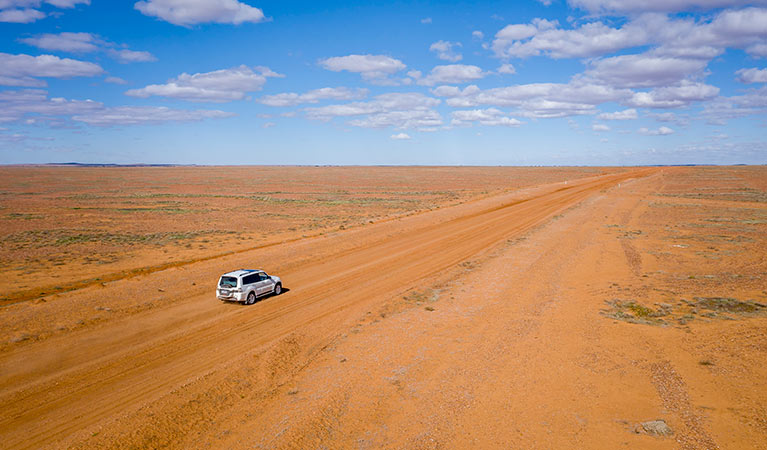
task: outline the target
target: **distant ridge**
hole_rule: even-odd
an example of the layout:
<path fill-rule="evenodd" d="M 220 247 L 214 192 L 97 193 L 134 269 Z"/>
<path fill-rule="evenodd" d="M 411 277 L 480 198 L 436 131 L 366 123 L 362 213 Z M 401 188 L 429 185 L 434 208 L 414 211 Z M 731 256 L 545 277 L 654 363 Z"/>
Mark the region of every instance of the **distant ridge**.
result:
<path fill-rule="evenodd" d="M 195 164 L 152 164 L 140 163 L 126 164 L 104 163 L 89 163 L 69 162 L 64 163 L 50 163 L 40 164 L 38 165 L 51 166 L 66 166 L 89 167 L 191 167 L 198 166 Z"/>

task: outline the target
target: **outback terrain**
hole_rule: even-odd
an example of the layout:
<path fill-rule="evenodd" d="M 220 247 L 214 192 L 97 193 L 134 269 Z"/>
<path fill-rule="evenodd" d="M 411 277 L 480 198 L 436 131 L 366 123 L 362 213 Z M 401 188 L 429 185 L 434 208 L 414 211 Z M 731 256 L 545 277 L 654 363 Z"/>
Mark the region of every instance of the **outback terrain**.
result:
<path fill-rule="evenodd" d="M 0 167 L 0 284 L 0 303 L 29 299 L 198 260 L 376 222 L 538 184 L 562 181 L 617 171 L 605 168 L 562 168 L 541 170 L 519 168 L 301 167 Z"/>
<path fill-rule="evenodd" d="M 0 177 L 0 448 L 13 448 L 767 448 L 767 167 L 556 168 L 454 167 L 145 167 L 139 168 L 3 167 Z M 220 303 L 213 294 L 219 274 L 239 267 L 260 268 L 282 277 L 286 291 L 248 306 Z"/>

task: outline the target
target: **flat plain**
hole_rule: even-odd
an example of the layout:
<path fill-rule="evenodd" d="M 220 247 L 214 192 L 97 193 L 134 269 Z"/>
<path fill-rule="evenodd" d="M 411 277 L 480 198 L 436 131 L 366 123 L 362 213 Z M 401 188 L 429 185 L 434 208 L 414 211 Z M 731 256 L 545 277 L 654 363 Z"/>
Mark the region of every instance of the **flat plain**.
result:
<path fill-rule="evenodd" d="M 767 448 L 767 167 L 568 168 L 438 167 L 11 167 L 0 168 L 0 405 L 0 443 L 13 448 Z M 212 292 L 219 274 L 239 267 L 259 267 L 282 277 L 288 292 L 247 306 L 219 303 Z"/>
<path fill-rule="evenodd" d="M 543 183 L 555 182 L 616 171 L 608 168 L 563 168 L 543 170 L 517 168 L 375 167 L 95 167 L 33 166 L 0 168 L 0 303 L 29 299 L 147 271 L 293 239 L 312 236 L 454 204 L 483 195 L 489 195 Z"/>

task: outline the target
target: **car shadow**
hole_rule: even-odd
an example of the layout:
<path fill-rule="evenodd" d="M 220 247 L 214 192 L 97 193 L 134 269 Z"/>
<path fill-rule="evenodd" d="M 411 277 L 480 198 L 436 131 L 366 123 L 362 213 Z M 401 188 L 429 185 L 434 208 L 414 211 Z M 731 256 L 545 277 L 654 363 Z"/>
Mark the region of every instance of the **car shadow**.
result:
<path fill-rule="evenodd" d="M 273 293 L 271 293 L 267 295 L 262 297 L 257 298 L 254 304 L 257 304 L 265 300 L 277 296 Z M 286 293 L 290 291 L 290 289 L 283 287 L 281 292 L 280 295 L 284 295 Z M 243 303 L 242 305 L 244 306 L 248 306 Z"/>
<path fill-rule="evenodd" d="M 277 296 L 273 293 L 270 294 L 260 298 L 259 300 L 267 299 L 268 298 L 274 297 Z M 290 289 L 283 287 L 281 292 L 280 295 L 284 295 L 286 293 L 290 291 Z"/>
<path fill-rule="evenodd" d="M 277 296 L 273 293 L 272 293 L 265 296 L 257 298 L 254 304 L 254 305 L 260 303 L 261 301 Z M 221 303 L 226 303 L 241 307 L 246 306 L 252 306 L 242 302 L 223 302 Z M 283 287 L 280 295 L 284 295 L 286 293 L 290 291 L 290 289 Z"/>

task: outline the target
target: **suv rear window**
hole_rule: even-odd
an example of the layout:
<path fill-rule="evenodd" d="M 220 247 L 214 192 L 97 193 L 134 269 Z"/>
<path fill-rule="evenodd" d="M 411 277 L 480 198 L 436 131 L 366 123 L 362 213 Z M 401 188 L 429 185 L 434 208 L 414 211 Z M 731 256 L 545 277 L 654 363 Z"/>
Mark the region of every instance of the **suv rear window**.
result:
<path fill-rule="evenodd" d="M 220 284 L 218 284 L 222 287 L 236 287 L 237 285 L 237 278 L 235 277 L 221 277 Z"/>

